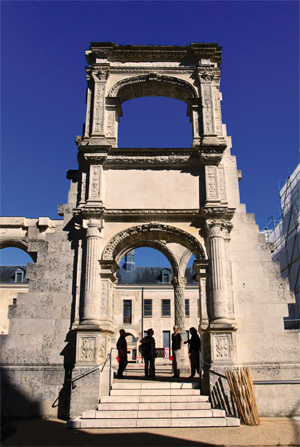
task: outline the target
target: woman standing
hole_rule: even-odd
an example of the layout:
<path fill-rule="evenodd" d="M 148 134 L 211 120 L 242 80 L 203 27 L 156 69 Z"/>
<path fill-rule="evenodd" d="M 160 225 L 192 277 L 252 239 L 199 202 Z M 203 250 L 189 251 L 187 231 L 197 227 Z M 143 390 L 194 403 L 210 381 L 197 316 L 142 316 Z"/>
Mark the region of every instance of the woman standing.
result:
<path fill-rule="evenodd" d="M 191 338 L 183 343 L 189 343 L 189 352 L 191 367 L 191 374 L 190 378 L 194 377 L 196 370 L 200 375 L 199 358 L 199 353 L 201 349 L 201 344 L 200 339 L 197 333 L 197 330 L 193 327 L 191 327 L 190 330 Z"/>

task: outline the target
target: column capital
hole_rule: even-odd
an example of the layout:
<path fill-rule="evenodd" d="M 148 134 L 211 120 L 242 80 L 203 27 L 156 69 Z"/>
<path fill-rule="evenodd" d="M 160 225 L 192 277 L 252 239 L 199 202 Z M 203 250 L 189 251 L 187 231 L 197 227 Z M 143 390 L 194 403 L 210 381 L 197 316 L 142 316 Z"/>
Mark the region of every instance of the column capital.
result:
<path fill-rule="evenodd" d="M 209 238 L 218 237 L 223 238 L 229 234 L 233 227 L 232 223 L 227 221 L 221 220 L 207 220 L 206 222 L 206 226 L 208 233 Z"/>
<path fill-rule="evenodd" d="M 101 234 L 100 233 L 103 227 L 103 224 L 102 219 L 98 220 L 99 219 L 90 219 L 87 223 L 86 237 L 89 238 L 89 237 L 93 237 L 102 238 Z"/>

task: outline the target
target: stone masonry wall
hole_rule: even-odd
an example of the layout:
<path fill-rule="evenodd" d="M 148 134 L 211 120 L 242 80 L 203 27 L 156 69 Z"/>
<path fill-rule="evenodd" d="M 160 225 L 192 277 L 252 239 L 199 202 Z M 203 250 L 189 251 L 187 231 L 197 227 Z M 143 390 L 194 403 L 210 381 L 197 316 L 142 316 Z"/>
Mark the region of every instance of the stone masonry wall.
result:
<path fill-rule="evenodd" d="M 1 336 L 1 355 L 3 384 L 2 395 L 2 413 L 22 417 L 68 417 L 68 396 L 70 383 L 66 380 L 70 377 L 70 372 L 74 364 L 74 344 L 73 335 L 70 331 L 70 325 L 72 298 L 73 254 L 67 232 L 63 231 L 63 220 L 61 225 L 56 227 L 55 233 L 46 234 L 43 241 L 30 242 L 30 250 L 37 250 L 37 264 L 28 264 L 27 275 L 29 282 L 29 292 L 18 294 L 16 305 L 9 306 L 9 335 Z"/>

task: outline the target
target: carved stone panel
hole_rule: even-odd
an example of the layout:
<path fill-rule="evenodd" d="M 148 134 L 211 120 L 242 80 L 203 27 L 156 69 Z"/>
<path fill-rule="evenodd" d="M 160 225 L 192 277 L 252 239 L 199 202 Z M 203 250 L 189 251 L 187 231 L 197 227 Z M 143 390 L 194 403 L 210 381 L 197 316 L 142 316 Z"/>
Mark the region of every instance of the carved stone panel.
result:
<path fill-rule="evenodd" d="M 208 84 L 204 84 L 203 87 L 203 96 L 204 124 L 204 133 L 207 134 L 213 134 L 213 118 L 212 107 L 211 86 Z"/>
<path fill-rule="evenodd" d="M 104 110 L 105 88 L 105 84 L 103 83 L 95 83 L 94 102 L 94 109 L 93 130 L 93 134 L 103 134 L 104 116 Z"/>
<path fill-rule="evenodd" d="M 215 362 L 227 362 L 233 360 L 233 346 L 232 333 L 212 333 L 211 335 L 212 341 L 212 360 Z"/>
<path fill-rule="evenodd" d="M 206 200 L 209 202 L 214 201 L 214 202 L 219 200 L 218 183 L 217 177 L 218 171 L 217 173 L 218 170 L 216 166 L 205 166 L 206 187 Z"/>
<path fill-rule="evenodd" d="M 95 363 L 97 360 L 98 337 L 98 334 L 88 333 L 77 333 L 77 356 L 76 363 L 84 364 Z"/>
<path fill-rule="evenodd" d="M 100 199 L 100 195 L 101 175 L 101 166 L 97 165 L 91 165 L 90 168 L 89 189 L 89 200 L 96 201 L 94 200 L 99 201 Z"/>
<path fill-rule="evenodd" d="M 222 134 L 222 128 L 221 111 L 219 95 L 219 91 L 216 87 L 214 88 L 213 89 L 213 98 L 214 116 L 215 132 L 216 134 L 221 136 Z"/>
<path fill-rule="evenodd" d="M 225 178 L 225 171 L 223 166 L 219 166 L 218 169 L 218 178 L 219 196 L 220 200 L 224 203 L 224 202 L 227 203 L 226 189 Z"/>

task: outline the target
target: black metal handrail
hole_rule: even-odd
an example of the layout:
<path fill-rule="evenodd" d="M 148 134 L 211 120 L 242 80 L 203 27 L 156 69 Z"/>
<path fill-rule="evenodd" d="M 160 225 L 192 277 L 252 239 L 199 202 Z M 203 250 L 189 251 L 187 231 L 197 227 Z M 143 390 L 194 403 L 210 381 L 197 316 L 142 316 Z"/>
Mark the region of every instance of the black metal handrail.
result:
<path fill-rule="evenodd" d="M 89 370 L 79 375 L 74 378 L 66 380 L 71 381 L 72 387 L 72 389 L 76 388 L 75 382 L 80 379 L 92 373 L 98 369 L 99 369 L 101 365 L 103 365 L 102 369 L 100 372 L 100 374 L 103 370 L 108 359 L 110 355 L 108 355 L 104 362 L 95 366 Z"/>

